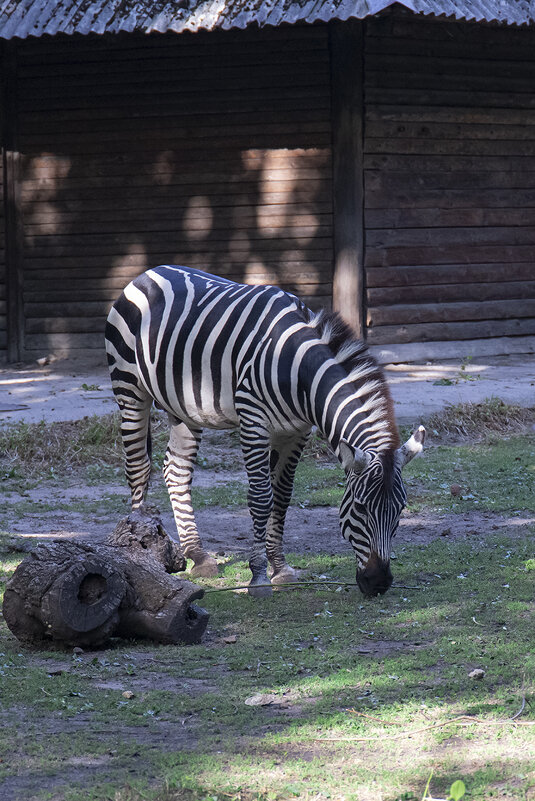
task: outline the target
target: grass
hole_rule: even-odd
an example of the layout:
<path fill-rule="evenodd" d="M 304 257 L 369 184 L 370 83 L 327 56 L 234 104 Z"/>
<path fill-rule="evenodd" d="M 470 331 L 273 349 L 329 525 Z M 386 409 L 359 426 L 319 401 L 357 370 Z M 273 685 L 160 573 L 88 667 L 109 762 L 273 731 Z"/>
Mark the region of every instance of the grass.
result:
<path fill-rule="evenodd" d="M 497 511 L 535 510 L 535 432 L 502 440 L 497 439 L 476 445 L 440 446 L 426 452 L 424 458 L 414 460 L 406 470 L 406 475 L 411 509 L 432 508 L 438 511 L 462 512 L 484 508 Z M 455 483 L 460 487 L 460 495 L 452 495 L 451 488 Z"/>
<path fill-rule="evenodd" d="M 501 437 L 510 436 L 528 429 L 533 430 L 535 422 L 535 408 L 526 408 L 508 404 L 496 397 L 491 397 L 480 403 L 462 403 L 454 405 L 448 405 L 440 412 L 432 414 L 425 423 L 433 436 L 453 438 L 464 440 L 467 438 L 480 440 L 492 434 L 496 434 Z"/>
<path fill-rule="evenodd" d="M 0 796 L 25 801 L 253 801 L 420 801 L 432 770 L 429 795 L 444 799 L 456 778 L 465 781 L 469 801 L 529 798 L 535 794 L 535 728 L 535 724 L 534 526 L 511 527 L 494 535 L 489 517 L 488 530 L 463 539 L 439 538 L 425 546 L 396 545 L 393 569 L 397 585 L 384 596 L 367 602 L 352 588 L 305 586 L 256 603 L 246 593 L 207 593 L 203 603 L 212 616 L 203 643 L 189 647 L 154 646 L 149 643 L 115 641 L 106 649 L 84 653 L 29 649 L 17 642 L 0 619 Z M 436 427 L 423 457 L 412 462 L 405 470 L 411 509 L 432 512 L 534 512 L 535 438 L 529 418 L 519 422 L 514 436 L 502 440 L 504 412 L 493 402 L 483 408 L 468 410 L 460 432 L 451 427 L 462 413 L 449 410 L 442 433 Z M 62 426 L 12 427 L 0 431 L 3 506 L 12 518 L 48 513 L 95 515 L 95 499 L 82 494 L 87 483 L 100 481 L 99 514 L 122 515 L 126 502 L 116 424 L 111 416 Z M 338 504 L 344 477 L 320 442 L 314 440 L 298 470 L 294 503 L 303 506 Z M 353 556 L 290 556 L 304 576 L 354 582 Z M 244 505 L 245 485 L 237 482 L 195 490 L 195 505 Z M 227 555 L 219 578 L 202 581 L 207 590 L 248 583 L 247 564 Z M 199 468 L 224 466 L 239 453 L 235 435 L 226 444 L 209 437 Z M 0 590 L 25 554 L 16 552 L 17 541 L 10 533 L 0 536 Z M 166 430 L 156 422 L 156 462 L 162 458 Z M 155 475 L 155 497 L 163 503 L 166 491 Z M 468 678 L 474 667 L 485 671 L 481 681 Z M 452 720 L 460 715 L 472 716 L 472 723 Z M 486 436 L 474 444 L 473 429 Z M 459 495 L 450 493 L 454 482 L 462 489 Z"/>
<path fill-rule="evenodd" d="M 526 566 L 533 559 L 532 530 L 526 538 L 503 536 L 467 542 L 435 541 L 426 547 L 397 549 L 395 581 L 420 588 L 393 590 L 384 597 L 364 602 L 356 591 L 304 588 L 259 603 L 240 593 L 208 593 L 203 603 L 211 613 L 210 630 L 202 645 L 180 648 L 119 641 L 110 649 L 80 655 L 30 651 L 15 642 L 3 624 L 0 628 L 0 702 L 3 720 L 19 720 L 18 737 L 5 738 L 0 783 L 18 779 L 20 800 L 31 796 L 25 789 L 35 777 L 43 788 L 30 797 L 43 800 L 51 785 L 66 801 L 128 799 L 307 799 L 336 798 L 350 801 L 420 799 L 432 767 L 432 794 L 443 798 L 454 779 L 464 778 L 470 799 L 521 798 L 535 776 L 535 727 L 497 724 L 514 716 L 526 700 L 520 722 L 535 722 L 535 633 L 529 622 L 534 615 L 533 574 Z M 292 562 L 310 574 L 352 581 L 354 566 L 352 557 L 293 557 Z M 204 585 L 232 586 L 247 579 L 246 563 L 227 561 L 222 577 Z M 446 723 L 461 714 L 475 716 L 487 725 Z M 470 680 L 468 674 L 476 666 L 486 671 L 483 681 Z M 245 702 L 259 695 L 268 695 L 269 703 L 254 706 Z M 85 770 L 69 772 L 69 765 L 86 765 Z M 7 576 L 13 565 L 12 559 L 1 568 Z M 121 693 L 129 688 L 135 696 L 127 701 Z M 229 633 L 237 636 L 236 643 L 226 644 Z"/>
<path fill-rule="evenodd" d="M 535 411 L 508 406 L 494 398 L 482 404 L 465 404 L 447 409 L 441 417 L 433 417 L 427 424 L 430 435 L 423 457 L 414 461 L 403 471 L 408 490 L 410 511 L 428 510 L 458 513 L 484 508 L 502 512 L 533 511 L 535 502 L 535 434 L 531 420 Z M 19 424 L 0 429 L 0 485 L 6 495 L 5 514 L 0 519 L 0 525 L 7 527 L 13 515 L 72 510 L 84 515 L 92 515 L 95 510 L 94 496 L 64 497 L 64 487 L 86 486 L 107 487 L 100 493 L 98 506 L 100 514 L 119 514 L 125 509 L 125 486 L 117 415 L 107 415 L 74 422 L 46 424 Z M 339 505 L 343 493 L 344 475 L 324 442 L 314 435 L 297 470 L 293 503 L 302 507 Z M 201 448 L 197 471 L 236 468 L 242 465 L 237 432 L 207 432 Z M 196 508 L 215 506 L 240 507 L 246 504 L 246 481 L 232 480 L 194 488 L 193 499 Z M 160 473 L 167 440 L 167 427 L 161 416 L 155 415 L 153 422 L 154 444 L 154 474 L 151 495 L 162 509 L 169 509 L 168 496 Z M 510 435 L 505 440 L 497 435 L 505 430 Z M 458 494 L 452 495 L 452 485 L 458 485 Z"/>
<path fill-rule="evenodd" d="M 120 434 L 120 418 L 118 412 L 106 415 L 92 415 L 76 421 L 27 423 L 21 422 L 12 425 L 0 427 L 0 479 L 23 478 L 41 480 L 55 477 L 79 474 L 81 468 L 97 471 L 106 476 L 119 474 L 114 468 L 123 469 L 123 455 Z M 226 432 L 223 454 L 218 441 L 217 432 L 205 432 L 206 443 L 199 459 L 199 468 L 214 468 L 227 466 L 229 453 L 239 455 L 239 438 L 235 432 Z M 168 425 L 164 415 L 155 411 L 151 417 L 153 460 L 155 469 L 161 469 L 168 440 Z"/>

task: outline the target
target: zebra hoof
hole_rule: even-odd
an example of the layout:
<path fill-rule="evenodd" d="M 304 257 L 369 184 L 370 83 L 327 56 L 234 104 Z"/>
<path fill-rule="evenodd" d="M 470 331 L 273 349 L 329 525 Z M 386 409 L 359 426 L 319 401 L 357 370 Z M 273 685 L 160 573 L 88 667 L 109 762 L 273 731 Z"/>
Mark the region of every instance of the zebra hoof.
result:
<path fill-rule="evenodd" d="M 194 564 L 189 574 L 194 578 L 210 578 L 218 575 L 218 563 L 213 557 L 208 557 Z"/>
<path fill-rule="evenodd" d="M 267 598 L 273 596 L 273 590 L 271 586 L 265 584 L 261 585 L 250 584 L 248 588 L 248 594 L 255 598 Z"/>
<path fill-rule="evenodd" d="M 289 584 L 297 581 L 300 572 L 289 566 L 286 566 L 278 572 L 274 574 L 271 578 L 272 584 L 276 585 L 280 585 Z"/>

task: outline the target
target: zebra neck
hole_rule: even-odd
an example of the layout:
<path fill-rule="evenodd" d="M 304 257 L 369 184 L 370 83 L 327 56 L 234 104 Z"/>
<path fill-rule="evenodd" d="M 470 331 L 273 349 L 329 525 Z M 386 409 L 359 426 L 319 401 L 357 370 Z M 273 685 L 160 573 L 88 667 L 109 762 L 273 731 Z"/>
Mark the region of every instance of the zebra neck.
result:
<path fill-rule="evenodd" d="M 314 423 L 336 453 L 341 439 L 358 448 L 375 453 L 397 447 L 399 443 L 399 437 L 394 419 L 393 406 L 388 388 L 381 372 L 375 363 L 365 363 L 360 370 L 356 367 L 348 374 L 343 367 L 337 365 L 337 370 L 325 369 L 324 380 L 315 378 L 310 389 L 310 404 L 311 414 Z"/>

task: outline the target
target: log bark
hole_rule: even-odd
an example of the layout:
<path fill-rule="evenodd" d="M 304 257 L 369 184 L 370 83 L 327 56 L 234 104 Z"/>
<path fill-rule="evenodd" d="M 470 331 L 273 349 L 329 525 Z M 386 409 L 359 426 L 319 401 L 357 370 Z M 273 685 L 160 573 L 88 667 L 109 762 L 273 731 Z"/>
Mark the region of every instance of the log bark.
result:
<path fill-rule="evenodd" d="M 199 642 L 208 622 L 208 612 L 192 603 L 204 595 L 203 588 L 169 573 L 185 569 L 185 560 L 179 546 L 168 537 L 157 514 L 151 511 L 135 512 L 120 522 L 105 544 L 92 545 L 82 542 L 55 540 L 37 546 L 18 566 L 6 589 L 3 605 L 3 614 L 9 628 L 20 641 L 39 644 L 50 639 L 71 646 L 100 646 L 113 636 L 132 638 L 141 637 L 168 644 Z"/>

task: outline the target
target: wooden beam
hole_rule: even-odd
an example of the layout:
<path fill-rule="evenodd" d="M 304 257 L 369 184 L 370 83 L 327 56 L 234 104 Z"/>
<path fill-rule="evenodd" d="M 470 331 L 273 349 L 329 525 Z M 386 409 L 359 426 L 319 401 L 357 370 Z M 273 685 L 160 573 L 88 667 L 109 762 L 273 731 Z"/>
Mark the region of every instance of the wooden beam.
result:
<path fill-rule="evenodd" d="M 7 308 L 7 358 L 10 363 L 22 359 L 24 330 L 22 285 L 23 275 L 23 237 L 20 186 L 20 156 L 17 140 L 17 55 L 15 43 L 9 41 L 5 46 L 2 57 L 2 102 L 1 106 L 2 120 L 1 128 L 4 177 L 5 239 L 5 257 Z"/>
<path fill-rule="evenodd" d="M 333 287 L 333 307 L 355 330 L 359 337 L 365 338 L 364 313 L 364 223 L 363 134 L 363 67 L 364 23 L 354 20 L 345 22 L 333 21 L 329 25 L 331 80 L 333 171 L 333 236 L 334 258 Z"/>

